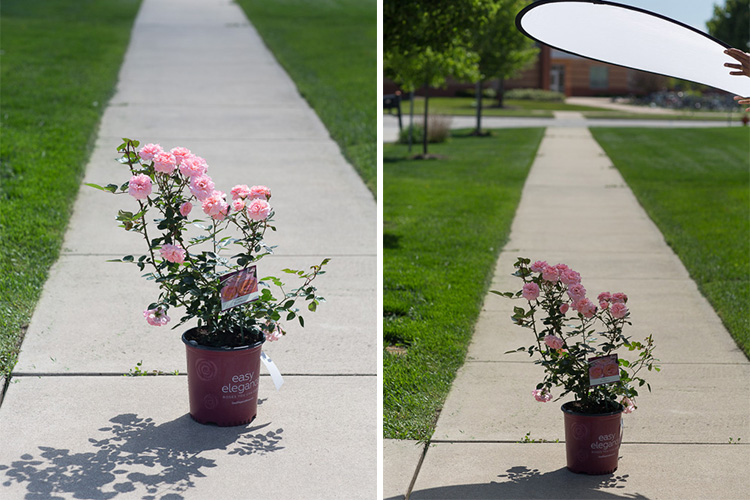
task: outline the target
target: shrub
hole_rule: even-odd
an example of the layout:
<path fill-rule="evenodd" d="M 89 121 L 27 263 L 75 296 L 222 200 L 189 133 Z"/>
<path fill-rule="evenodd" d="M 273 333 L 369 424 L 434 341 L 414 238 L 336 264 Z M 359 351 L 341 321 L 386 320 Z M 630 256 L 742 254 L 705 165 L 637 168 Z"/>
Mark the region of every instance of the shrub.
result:
<path fill-rule="evenodd" d="M 450 117 L 441 115 L 434 115 L 428 117 L 429 124 L 428 129 L 428 143 L 445 143 L 450 136 L 450 127 L 451 121 Z M 422 123 L 415 123 L 413 127 L 412 144 L 417 144 L 422 142 L 424 133 L 424 127 Z M 399 144 L 408 144 L 409 138 L 409 127 L 404 127 L 399 134 Z"/>
<path fill-rule="evenodd" d="M 559 92 L 537 89 L 513 89 L 505 92 L 504 99 L 515 100 L 529 100 L 551 102 L 562 102 L 566 99 L 563 93 Z"/>

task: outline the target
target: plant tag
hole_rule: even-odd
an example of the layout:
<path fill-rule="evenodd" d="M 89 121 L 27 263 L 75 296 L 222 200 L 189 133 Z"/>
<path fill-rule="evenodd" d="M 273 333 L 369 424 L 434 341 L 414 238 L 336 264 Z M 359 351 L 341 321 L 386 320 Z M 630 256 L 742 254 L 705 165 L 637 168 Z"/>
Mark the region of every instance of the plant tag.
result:
<path fill-rule="evenodd" d="M 220 277 L 220 290 L 222 309 L 224 311 L 255 300 L 259 299 L 258 283 L 256 267 L 254 265 L 241 270 L 229 273 Z"/>
<path fill-rule="evenodd" d="M 590 386 L 595 386 L 620 381 L 620 375 L 617 353 L 610 355 L 588 359 L 589 369 Z"/>
<path fill-rule="evenodd" d="M 265 352 L 261 352 L 261 359 L 270 374 L 277 391 L 280 389 L 283 384 L 283 378 L 279 370 L 271 358 L 267 356 Z"/>

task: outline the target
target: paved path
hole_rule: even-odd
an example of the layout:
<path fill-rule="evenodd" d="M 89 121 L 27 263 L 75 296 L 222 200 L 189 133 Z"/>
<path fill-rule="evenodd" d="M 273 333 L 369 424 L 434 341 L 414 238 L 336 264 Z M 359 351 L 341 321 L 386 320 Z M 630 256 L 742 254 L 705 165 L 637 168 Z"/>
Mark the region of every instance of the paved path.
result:
<path fill-rule="evenodd" d="M 606 290 L 627 292 L 633 323 L 631 331 L 637 340 L 653 333 L 663 369 L 649 378 L 654 392 L 640 395 L 636 412 L 624 416 L 624 440 L 618 472 L 609 476 L 581 476 L 566 471 L 565 460 L 564 436 L 561 402 L 540 404 L 529 393 L 544 376 L 541 368 L 528 361 L 528 357 L 502 354 L 529 342 L 528 331 L 511 324 L 512 301 L 489 294 L 483 306 L 464 367 L 459 370 L 428 447 L 405 441 L 384 442 L 384 496 L 396 500 L 411 491 L 411 499 L 567 498 L 730 499 L 746 498 L 750 485 L 746 470 L 750 457 L 750 445 L 729 445 L 729 439 L 750 441 L 750 366 L 679 261 L 586 128 L 550 127 L 546 134 L 526 182 L 508 243 L 498 259 L 492 289 L 518 290 L 517 278 L 510 277 L 517 256 L 566 263 L 580 272 L 590 296 Z M 546 439 L 553 443 L 519 443 L 529 431 L 531 439 Z"/>
<path fill-rule="evenodd" d="M 692 128 L 741 126 L 736 112 L 731 117 L 732 121 L 703 121 L 666 119 L 585 119 L 581 113 L 563 112 L 555 112 L 555 118 L 522 118 L 500 117 L 482 117 L 482 129 L 505 128 L 546 127 L 566 127 L 570 128 L 595 127 L 643 127 Z M 396 116 L 385 114 L 383 118 L 383 142 L 395 142 L 399 137 L 398 120 Z M 474 128 L 476 124 L 476 118 L 472 116 L 451 116 L 451 128 L 455 129 L 464 128 Z M 408 116 L 403 116 L 403 127 L 408 126 Z"/>
<path fill-rule="evenodd" d="M 264 347 L 285 375 L 285 385 L 277 393 L 268 375 L 261 378 L 259 417 L 247 427 L 219 428 L 195 424 L 188 416 L 185 356 L 179 330 L 148 327 L 141 312 L 158 294 L 133 266 L 104 262 L 108 259 L 143 251 L 141 239 L 116 227 L 114 217 L 127 199 L 82 187 L 59 261 L 54 265 L 33 318 L 0 413 L 0 498 L 145 498 L 162 499 L 271 498 L 275 499 L 374 498 L 377 485 L 377 418 L 376 203 L 371 195 L 268 50 L 236 4 L 227 0 L 144 0 L 121 71 L 117 91 L 105 113 L 84 180 L 99 183 L 128 180 L 128 174 L 115 160 L 122 136 L 169 147 L 184 146 L 207 159 L 218 188 L 227 191 L 235 184 L 263 184 L 272 188 L 278 231 L 269 240 L 280 247 L 276 256 L 262 261 L 258 269 L 265 276 L 285 267 L 309 266 L 331 256 L 328 272 L 317 281 L 327 300 L 315 315 L 307 315 L 306 329 L 291 327 L 286 338 Z M 180 371 L 180 376 L 122 377 L 140 361 L 144 370 Z"/>

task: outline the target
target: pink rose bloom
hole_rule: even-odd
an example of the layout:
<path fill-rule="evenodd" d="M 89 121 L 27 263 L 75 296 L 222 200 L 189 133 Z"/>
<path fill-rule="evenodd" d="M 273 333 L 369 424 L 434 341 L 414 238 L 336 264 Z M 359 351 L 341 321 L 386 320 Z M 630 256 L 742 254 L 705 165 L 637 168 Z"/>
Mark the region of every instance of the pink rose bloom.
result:
<path fill-rule="evenodd" d="M 153 326 L 161 326 L 165 325 L 170 321 L 170 317 L 167 315 L 165 310 L 161 307 L 156 307 L 158 308 L 148 310 L 144 310 L 143 314 L 149 324 Z"/>
<path fill-rule="evenodd" d="M 271 207 L 269 203 L 265 200 L 259 199 L 255 199 L 245 206 L 248 214 L 250 218 L 257 221 L 261 221 L 266 219 L 269 215 L 271 211 Z"/>
<path fill-rule="evenodd" d="M 176 164 L 179 166 L 184 159 L 188 157 L 192 154 L 188 148 L 182 147 L 176 147 L 172 149 L 171 148 L 170 153 L 176 158 Z"/>
<path fill-rule="evenodd" d="M 235 212 L 239 212 L 245 208 L 246 204 L 245 205 L 245 200 L 241 198 L 236 198 L 232 203 L 232 207 Z"/>
<path fill-rule="evenodd" d="M 601 301 L 600 303 L 599 301 L 599 307 L 603 310 L 605 310 L 609 308 L 609 302 L 605 301 Z"/>
<path fill-rule="evenodd" d="M 161 247 L 160 251 L 162 258 L 170 262 L 177 263 L 183 263 L 186 255 L 186 250 L 178 245 L 166 244 Z"/>
<path fill-rule="evenodd" d="M 548 266 L 547 262 L 545 261 L 535 261 L 530 267 L 531 271 L 536 272 L 542 272 L 544 268 Z"/>
<path fill-rule="evenodd" d="M 596 307 L 589 299 L 585 298 L 575 303 L 574 308 L 586 318 L 590 318 L 593 317 L 596 311 Z"/>
<path fill-rule="evenodd" d="M 545 335 L 544 340 L 545 344 L 552 349 L 558 350 L 563 348 L 564 343 L 562 339 L 554 335 Z"/>
<path fill-rule="evenodd" d="M 225 193 L 218 191 L 214 191 L 211 196 L 207 197 L 202 202 L 202 208 L 206 214 L 218 220 L 222 220 L 227 214 L 229 206 L 225 200 Z"/>
<path fill-rule="evenodd" d="M 612 297 L 611 296 L 610 292 L 603 292 L 601 293 L 600 293 L 597 299 L 599 302 L 606 301 L 610 301 Z"/>
<path fill-rule="evenodd" d="M 623 413 L 624 413 L 628 414 L 633 412 L 636 408 L 633 402 L 629 398 L 625 397 L 622 401 L 621 403 L 624 407 L 624 409 Z"/>
<path fill-rule="evenodd" d="M 264 335 L 266 340 L 270 342 L 279 340 L 284 334 L 284 333 L 280 326 L 269 321 L 267 325 L 270 329 L 270 331 L 264 331 Z"/>
<path fill-rule="evenodd" d="M 269 200 L 271 196 L 270 189 L 265 186 L 260 185 L 256 186 L 252 186 L 250 189 L 250 198 L 255 199 L 262 199 Z"/>
<path fill-rule="evenodd" d="M 139 154 L 140 158 L 146 161 L 151 161 L 155 155 L 163 151 L 160 145 L 154 144 L 149 143 L 142 147 L 138 154 Z"/>
<path fill-rule="evenodd" d="M 562 314 L 566 314 L 569 309 L 569 304 L 567 303 L 563 303 L 559 308 L 559 309 Z"/>
<path fill-rule="evenodd" d="M 540 290 L 537 284 L 532 282 L 533 283 L 528 283 L 524 284 L 522 294 L 525 299 L 529 301 L 532 301 L 537 299 L 540 293 Z"/>
<path fill-rule="evenodd" d="M 546 266 L 542 271 L 542 276 L 544 280 L 551 282 L 557 282 L 559 279 L 559 272 L 555 267 L 551 266 Z"/>
<path fill-rule="evenodd" d="M 206 173 L 208 166 L 203 159 L 194 155 L 190 155 L 183 158 L 179 166 L 180 171 L 184 176 L 192 178 L 202 176 Z"/>
<path fill-rule="evenodd" d="M 578 302 L 584 299 L 586 294 L 586 290 L 581 283 L 570 286 L 567 292 L 570 297 L 574 302 Z"/>
<path fill-rule="evenodd" d="M 176 166 L 176 160 L 175 156 L 168 152 L 161 152 L 153 156 L 154 167 L 155 171 L 163 173 L 169 174 L 175 170 Z"/>
<path fill-rule="evenodd" d="M 560 272 L 560 281 L 564 284 L 569 286 L 581 283 L 581 277 L 579 273 L 570 269 Z"/>
<path fill-rule="evenodd" d="M 202 201 L 211 196 L 214 192 L 214 184 L 211 178 L 207 175 L 193 176 L 190 182 L 189 188 L 191 192 L 198 200 Z"/>
<path fill-rule="evenodd" d="M 623 318 L 628 314 L 628 310 L 624 303 L 618 302 L 612 304 L 610 311 L 613 317 L 619 319 Z"/>
<path fill-rule="evenodd" d="M 616 293 L 612 294 L 611 298 L 612 302 L 619 303 L 626 303 L 628 299 L 626 294 L 618 292 L 619 293 Z"/>
<path fill-rule="evenodd" d="M 181 205 L 179 209 L 180 213 L 183 217 L 188 217 L 192 210 L 193 206 L 190 202 L 186 202 Z"/>
<path fill-rule="evenodd" d="M 551 394 L 545 389 L 540 390 L 536 389 L 532 391 L 532 393 L 535 399 L 539 402 L 547 402 L 551 400 L 552 398 Z"/>
<path fill-rule="evenodd" d="M 240 199 L 244 199 L 250 196 L 251 192 L 249 187 L 246 185 L 235 185 L 231 190 L 232 200 Z"/>
<path fill-rule="evenodd" d="M 145 199 L 152 193 L 152 187 L 151 180 L 146 174 L 139 174 L 132 177 L 131 178 L 128 184 L 128 193 L 135 198 L 140 200 Z"/>

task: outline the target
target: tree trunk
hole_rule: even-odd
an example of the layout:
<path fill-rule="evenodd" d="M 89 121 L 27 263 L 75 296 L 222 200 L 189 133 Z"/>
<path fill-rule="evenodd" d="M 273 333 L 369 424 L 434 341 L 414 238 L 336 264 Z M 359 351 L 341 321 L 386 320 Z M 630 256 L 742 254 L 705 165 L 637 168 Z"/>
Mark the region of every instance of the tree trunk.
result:
<path fill-rule="evenodd" d="M 412 146 L 413 140 L 413 133 L 414 127 L 413 129 L 414 115 L 414 91 L 410 91 L 409 96 L 410 94 L 410 112 L 409 116 L 410 116 L 409 126 L 408 141 L 408 152 L 411 153 Z"/>
<path fill-rule="evenodd" d="M 427 82 L 425 84 L 425 97 L 424 108 L 423 139 L 423 156 L 427 158 L 428 150 L 428 113 L 429 91 L 429 86 Z"/>
<path fill-rule="evenodd" d="M 481 136 L 481 128 L 482 106 L 482 93 L 483 81 L 479 80 L 476 84 L 476 126 L 475 135 Z"/>
<path fill-rule="evenodd" d="M 504 107 L 504 79 L 500 78 L 498 82 L 498 89 L 497 93 L 498 105 L 499 109 Z"/>

